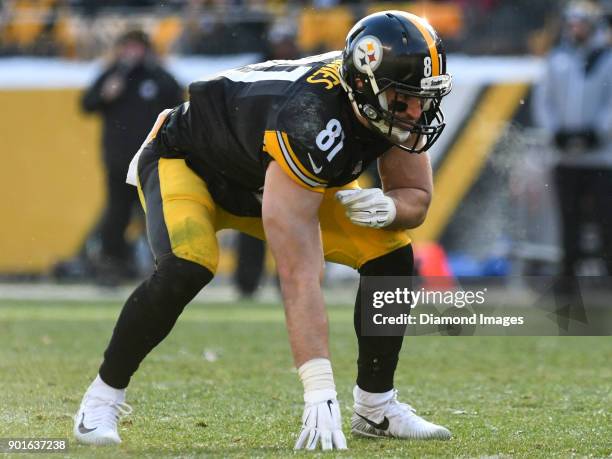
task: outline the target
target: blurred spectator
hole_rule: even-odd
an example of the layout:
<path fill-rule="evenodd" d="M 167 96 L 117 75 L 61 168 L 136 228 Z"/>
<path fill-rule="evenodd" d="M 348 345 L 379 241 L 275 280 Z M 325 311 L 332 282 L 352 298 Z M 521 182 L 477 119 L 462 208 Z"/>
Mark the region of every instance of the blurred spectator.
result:
<path fill-rule="evenodd" d="M 172 47 L 178 54 L 204 54 L 264 53 L 266 31 L 272 18 L 293 17 L 301 26 L 300 44 L 311 52 L 321 52 L 341 47 L 345 33 L 361 11 L 376 9 L 385 3 L 355 0 L 302 0 L 289 2 L 273 0 L 5 0 L 0 0 L 0 54 L 9 55 L 17 54 L 60 55 L 87 59 L 98 54 L 99 48 L 105 46 L 107 38 L 126 23 L 144 28 L 154 33 L 156 45 L 166 29 L 164 21 L 176 22 L 181 30 L 180 39 Z M 534 47 L 540 49 L 548 43 L 546 34 L 541 34 L 546 16 L 559 7 L 559 0 L 449 0 L 437 1 L 425 0 L 398 4 L 397 8 L 406 8 L 417 14 L 431 13 L 431 19 L 437 29 L 442 28 L 447 50 L 470 54 L 521 54 Z M 600 0 L 611 6 L 612 0 Z"/>
<path fill-rule="evenodd" d="M 267 12 L 247 3 L 203 0 L 189 0 L 184 8 L 183 21 L 184 30 L 178 44 L 179 52 L 185 54 L 229 54 L 255 52 L 262 53 L 265 42 L 265 35 L 269 20 L 269 16 Z"/>
<path fill-rule="evenodd" d="M 54 56 L 62 54 L 63 46 L 59 41 L 60 31 L 59 22 L 61 1 L 57 0 L 49 0 L 45 2 L 14 2 L 5 4 L 0 0 L 0 55 L 13 55 L 26 54 L 40 56 Z"/>
<path fill-rule="evenodd" d="M 585 224 L 589 221 L 597 226 L 601 247 L 600 254 L 605 262 L 608 274 L 612 274 L 612 209 L 610 202 L 612 191 L 612 54 L 610 47 L 607 24 L 597 5 L 587 1 L 577 1 L 569 4 L 564 13 L 561 43 L 548 55 L 546 71 L 534 95 L 534 115 L 539 122 L 550 134 L 552 143 L 559 153 L 559 159 L 554 171 L 560 209 L 563 255 L 561 275 L 572 276 L 578 274 L 578 263 L 585 254 L 586 245 Z"/>
<path fill-rule="evenodd" d="M 128 166 L 133 156 L 140 146 L 157 116 L 163 109 L 176 106 L 183 101 L 182 89 L 172 76 L 164 69 L 151 47 L 148 36 L 140 30 L 132 30 L 119 37 L 113 58 L 107 67 L 82 96 L 83 111 L 100 113 L 102 120 L 102 148 L 107 188 L 107 202 L 99 227 L 101 242 L 101 258 L 98 262 L 97 273 L 105 281 L 132 275 L 130 253 L 125 237 L 125 232 L 138 199 L 136 189 L 125 182 Z"/>
<path fill-rule="evenodd" d="M 263 274 L 265 262 L 265 242 L 243 233 L 238 233 L 236 245 L 237 255 L 237 265 L 234 277 L 234 282 L 241 296 L 248 298 L 254 294 L 260 283 Z M 296 40 L 296 27 L 288 21 L 280 21 L 272 25 L 268 33 L 267 51 L 262 60 L 274 60 L 297 59 L 300 55 Z"/>
<path fill-rule="evenodd" d="M 104 9 L 108 9 L 128 7 L 130 8 L 139 7 L 153 7 L 160 3 L 156 0 L 72 0 L 73 5 L 82 9 L 83 13 L 90 16 L 94 16 Z"/>
<path fill-rule="evenodd" d="M 448 0 L 461 6 L 463 10 L 465 25 L 461 39 L 445 43 L 449 51 L 470 54 L 516 55 L 527 53 L 530 49 L 530 42 L 534 35 L 539 33 L 544 25 L 546 17 L 559 8 L 559 0 L 539 0 L 535 2 L 531 0 Z"/>
<path fill-rule="evenodd" d="M 296 24 L 288 20 L 279 20 L 270 26 L 267 36 L 267 48 L 262 60 L 286 60 L 297 59 L 302 56 L 297 43 L 297 37 Z"/>

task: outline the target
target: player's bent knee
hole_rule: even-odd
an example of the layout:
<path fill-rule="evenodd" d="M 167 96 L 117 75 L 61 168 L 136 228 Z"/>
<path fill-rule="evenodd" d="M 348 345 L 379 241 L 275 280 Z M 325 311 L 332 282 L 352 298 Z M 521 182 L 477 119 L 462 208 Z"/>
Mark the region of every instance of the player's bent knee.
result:
<path fill-rule="evenodd" d="M 414 275 L 414 257 L 411 243 L 379 257 L 370 260 L 364 263 L 359 269 L 359 273 L 363 276 L 409 276 Z"/>
<path fill-rule="evenodd" d="M 210 270 L 195 262 L 177 257 L 173 255 L 167 255 L 158 260 L 157 267 L 155 275 L 160 283 L 169 289 L 189 295 L 194 296 L 211 281 L 214 275 Z"/>

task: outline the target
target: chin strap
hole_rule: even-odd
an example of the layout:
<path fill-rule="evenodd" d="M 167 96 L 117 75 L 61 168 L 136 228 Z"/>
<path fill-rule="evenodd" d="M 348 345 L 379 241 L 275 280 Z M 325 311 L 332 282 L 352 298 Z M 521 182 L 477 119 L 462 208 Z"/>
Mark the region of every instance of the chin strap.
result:
<path fill-rule="evenodd" d="M 346 92 L 354 112 L 359 119 L 367 122 L 366 118 L 362 115 L 356 102 L 354 93 L 351 87 L 347 84 L 342 71 L 341 67 L 339 74 L 340 78 L 339 79 L 342 87 Z"/>

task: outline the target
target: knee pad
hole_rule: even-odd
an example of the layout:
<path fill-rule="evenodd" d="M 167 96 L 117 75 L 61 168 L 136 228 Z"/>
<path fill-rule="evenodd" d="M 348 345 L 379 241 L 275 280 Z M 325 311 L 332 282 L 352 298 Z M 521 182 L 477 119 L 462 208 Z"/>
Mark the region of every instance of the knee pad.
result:
<path fill-rule="evenodd" d="M 156 270 L 150 279 L 150 283 L 154 285 L 156 289 L 162 290 L 165 292 L 171 292 L 170 296 L 175 297 L 192 298 L 205 286 L 213 279 L 213 273 L 206 268 L 194 262 L 176 257 L 172 253 L 161 258 L 157 263 Z M 162 296 L 168 296 L 167 293 Z"/>

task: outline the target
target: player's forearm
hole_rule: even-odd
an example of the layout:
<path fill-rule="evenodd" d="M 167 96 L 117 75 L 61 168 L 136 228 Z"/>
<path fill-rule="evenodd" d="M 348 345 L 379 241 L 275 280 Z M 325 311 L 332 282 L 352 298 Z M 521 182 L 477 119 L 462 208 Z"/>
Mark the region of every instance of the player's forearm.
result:
<path fill-rule="evenodd" d="M 275 246 L 272 250 L 276 260 L 285 310 L 286 322 L 289 339 L 296 367 L 311 359 L 321 357 L 328 358 L 328 324 L 320 282 L 320 274 L 321 258 L 315 255 L 317 250 L 287 253 L 283 248 L 283 243 Z"/>
<path fill-rule="evenodd" d="M 321 274 L 323 257 L 318 227 L 314 222 L 293 226 L 290 219 L 265 216 L 264 225 L 269 245 L 276 262 L 284 304 L 289 339 L 296 367 L 311 359 L 319 357 L 328 357 L 328 325 L 321 288 Z"/>
<path fill-rule="evenodd" d="M 323 297 L 318 279 L 311 278 L 306 280 L 290 278 L 281 278 L 281 287 L 285 309 L 286 323 L 291 347 L 296 367 L 298 368 L 304 363 L 315 358 L 329 358 L 328 343 L 328 324 Z"/>
<path fill-rule="evenodd" d="M 431 200 L 431 193 L 422 189 L 414 188 L 401 188 L 386 192 L 385 194 L 394 200 L 396 207 L 396 216 L 394 222 L 387 228 L 392 229 L 410 229 L 418 227 L 425 221 Z"/>

